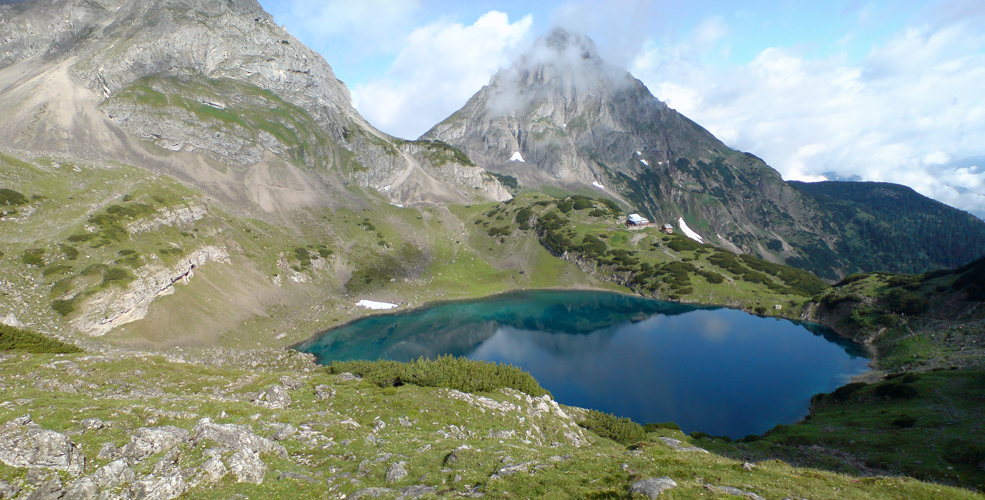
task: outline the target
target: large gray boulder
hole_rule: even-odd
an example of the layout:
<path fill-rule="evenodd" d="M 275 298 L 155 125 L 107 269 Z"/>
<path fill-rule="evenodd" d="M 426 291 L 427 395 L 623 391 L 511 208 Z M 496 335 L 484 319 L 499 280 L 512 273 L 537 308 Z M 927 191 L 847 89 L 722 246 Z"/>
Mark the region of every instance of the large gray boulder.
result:
<path fill-rule="evenodd" d="M 222 448 L 238 451 L 247 451 L 255 453 L 271 453 L 283 458 L 288 456 L 284 446 L 257 435 L 249 427 L 232 424 L 215 424 L 208 418 L 202 418 L 192 430 L 193 440 L 196 444 L 206 441 L 213 441 Z"/>
<path fill-rule="evenodd" d="M 678 486 L 675 481 L 668 477 L 660 477 L 641 480 L 632 484 L 629 491 L 631 495 L 636 494 L 644 495 L 651 499 L 655 499 L 662 493 Z"/>
<path fill-rule="evenodd" d="M 136 476 L 124 460 L 119 459 L 111 462 L 100 468 L 94 473 L 92 477 L 100 489 L 109 489 L 119 485 L 132 483 L 136 480 Z"/>
<path fill-rule="evenodd" d="M 37 489 L 29 495 L 27 496 L 27 500 L 59 500 L 64 496 L 65 492 L 60 477 L 56 476 L 43 484 Z"/>
<path fill-rule="evenodd" d="M 137 429 L 131 440 L 122 450 L 122 458 L 132 465 L 154 454 L 163 452 L 188 441 L 191 434 L 186 430 L 171 426 Z"/>
<path fill-rule="evenodd" d="M 7 422 L 0 429 L 0 460 L 7 466 L 20 468 L 43 467 L 66 471 L 75 476 L 82 475 L 85 467 L 85 458 L 78 449 L 66 435 L 50 430 L 44 429 L 32 421 L 31 416 L 27 415 Z"/>
<path fill-rule="evenodd" d="M 186 491 L 187 485 L 179 471 L 170 475 L 163 477 L 158 477 L 150 476 L 143 480 L 137 482 L 134 489 L 135 493 L 134 498 L 137 500 L 171 500 L 179 496 Z"/>

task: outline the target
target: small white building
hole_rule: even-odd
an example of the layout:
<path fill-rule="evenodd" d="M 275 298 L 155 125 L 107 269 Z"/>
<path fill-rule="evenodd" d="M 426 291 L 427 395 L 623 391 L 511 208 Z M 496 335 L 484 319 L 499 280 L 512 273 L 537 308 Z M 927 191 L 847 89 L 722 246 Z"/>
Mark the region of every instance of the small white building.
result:
<path fill-rule="evenodd" d="M 636 213 L 632 213 L 634 214 L 629 214 L 627 224 L 630 225 L 641 225 L 650 224 L 649 220 L 643 217 Z"/>

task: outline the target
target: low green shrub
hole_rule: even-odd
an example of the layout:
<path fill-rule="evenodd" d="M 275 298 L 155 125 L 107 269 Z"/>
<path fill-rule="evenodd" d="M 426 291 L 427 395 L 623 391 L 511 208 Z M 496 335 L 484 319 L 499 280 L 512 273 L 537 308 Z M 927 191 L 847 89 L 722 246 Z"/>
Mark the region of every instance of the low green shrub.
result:
<path fill-rule="evenodd" d="M 455 357 L 448 355 L 431 360 L 423 358 L 406 363 L 382 360 L 376 361 L 357 361 L 333 362 L 326 368 L 330 373 L 337 374 L 348 372 L 360 376 L 381 387 L 397 387 L 408 384 L 424 387 L 431 387 L 455 389 L 465 392 L 489 392 L 504 388 L 511 388 L 536 397 L 548 394 L 530 374 L 517 367 Z"/>
<path fill-rule="evenodd" d="M 642 426 L 627 418 L 617 417 L 613 415 L 595 410 L 590 410 L 584 420 L 578 424 L 602 437 L 628 446 L 637 443 L 646 439 L 646 432 Z"/>
<path fill-rule="evenodd" d="M 960 464 L 977 465 L 985 461 L 985 444 L 979 443 L 974 443 L 963 440 L 955 439 L 946 444 L 944 450 L 944 459 L 953 464 Z"/>
<path fill-rule="evenodd" d="M 680 431 L 679 425 L 673 422 L 664 422 L 662 423 L 648 423 L 643 426 L 646 432 L 654 432 L 662 429 L 669 430 L 673 430 Z"/>
<path fill-rule="evenodd" d="M 690 433 L 690 437 L 694 439 L 710 438 L 712 437 L 708 434 L 703 432 L 698 431 L 694 431 Z"/>
<path fill-rule="evenodd" d="M 32 248 L 24 251 L 21 258 L 22 262 L 25 264 L 37 267 L 43 267 L 44 263 L 43 256 L 45 252 L 45 249 L 39 248 Z"/>
<path fill-rule="evenodd" d="M 55 340 L 34 332 L 5 325 L 0 325 L 0 351 L 15 351 L 33 353 L 72 353 L 81 352 L 80 348 Z"/>
<path fill-rule="evenodd" d="M 914 426 L 916 422 L 916 418 L 914 417 L 904 415 L 897 418 L 892 421 L 892 425 L 896 427 L 903 428 L 909 428 Z"/>
<path fill-rule="evenodd" d="M 11 206 L 19 206 L 28 203 L 28 198 L 21 193 L 7 188 L 0 188 L 0 205 Z"/>
<path fill-rule="evenodd" d="M 878 397 L 892 399 L 911 399 L 917 396 L 918 391 L 914 386 L 897 383 L 883 383 L 876 387 L 875 394 Z"/>
<path fill-rule="evenodd" d="M 832 394 L 833 398 L 839 401 L 844 401 L 860 389 L 866 386 L 866 384 L 861 382 L 856 382 L 847 384 L 836 389 Z"/>

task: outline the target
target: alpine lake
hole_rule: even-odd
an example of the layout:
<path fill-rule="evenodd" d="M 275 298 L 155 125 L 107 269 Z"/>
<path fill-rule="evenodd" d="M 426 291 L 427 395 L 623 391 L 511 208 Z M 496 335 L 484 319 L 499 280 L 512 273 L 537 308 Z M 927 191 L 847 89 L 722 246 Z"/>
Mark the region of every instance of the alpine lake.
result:
<path fill-rule="evenodd" d="M 822 326 L 759 316 L 720 307 L 686 305 L 615 293 L 594 291 L 520 291 L 469 301 L 443 302 L 408 311 L 367 317 L 324 332 L 294 349 L 314 354 L 321 365 L 334 361 L 383 359 L 401 361 L 447 354 L 518 366 L 532 374 L 559 403 L 603 411 L 640 422 L 676 422 L 684 432 L 696 431 L 739 438 L 751 434 L 761 434 L 779 424 L 791 424 L 806 416 L 812 395 L 833 390 L 868 370 L 865 350 Z"/>

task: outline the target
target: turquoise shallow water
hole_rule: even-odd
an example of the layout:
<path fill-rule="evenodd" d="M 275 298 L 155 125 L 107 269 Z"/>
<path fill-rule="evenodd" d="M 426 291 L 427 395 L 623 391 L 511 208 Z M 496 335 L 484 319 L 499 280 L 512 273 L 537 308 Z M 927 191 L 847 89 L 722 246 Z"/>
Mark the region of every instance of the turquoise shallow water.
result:
<path fill-rule="evenodd" d="M 714 435 L 742 436 L 762 433 L 778 424 L 791 424 L 806 415 L 811 395 L 831 391 L 867 369 L 863 350 L 820 326 L 759 317 L 731 309 L 676 304 L 615 293 L 591 291 L 522 291 L 465 302 L 447 302 L 403 313 L 368 317 L 326 332 L 295 348 L 315 354 L 321 364 L 337 360 L 370 359 L 406 360 L 448 354 L 517 365 L 530 372 L 561 403 L 601 410 L 642 422 L 676 421 L 686 432 L 698 430 Z"/>

